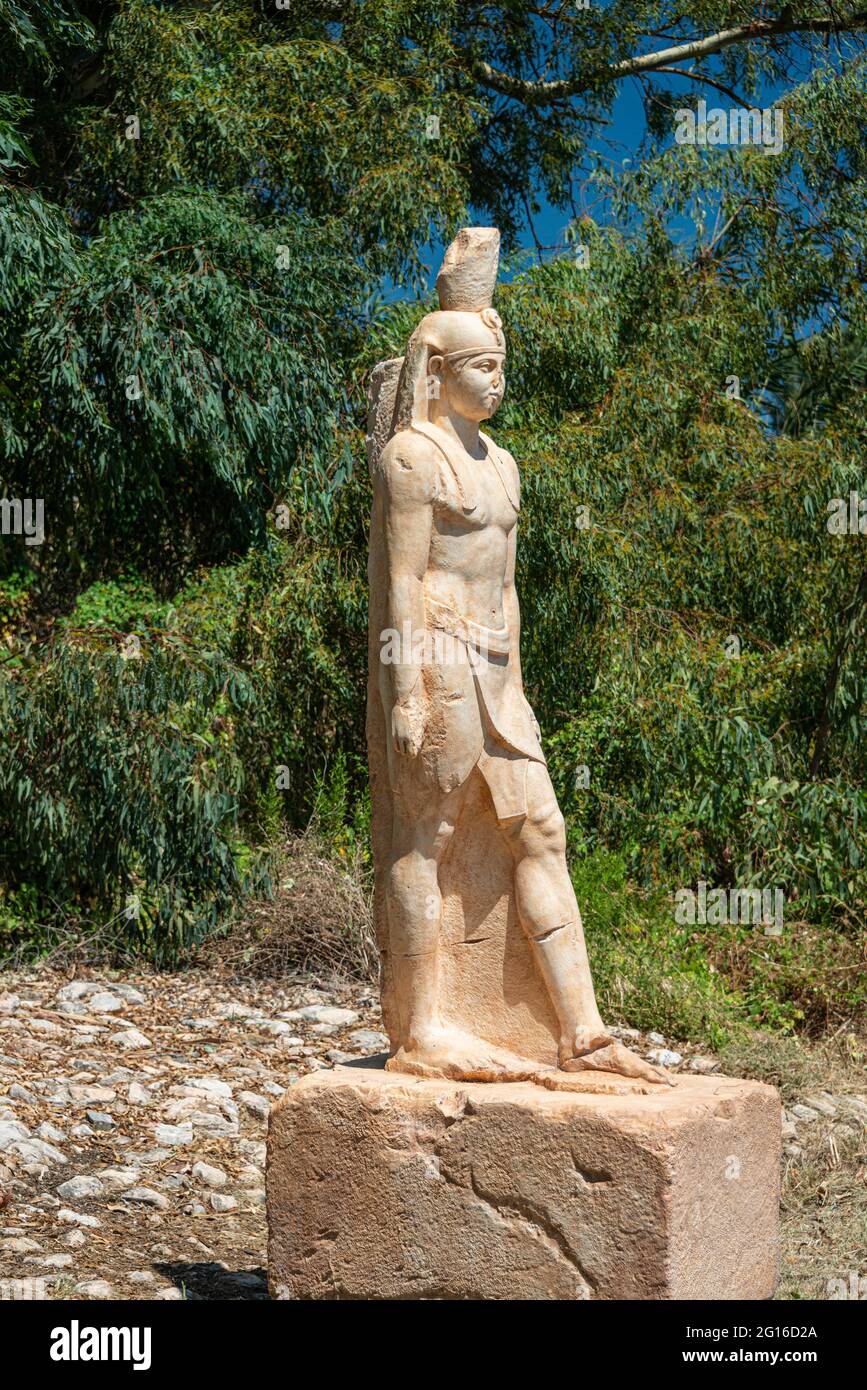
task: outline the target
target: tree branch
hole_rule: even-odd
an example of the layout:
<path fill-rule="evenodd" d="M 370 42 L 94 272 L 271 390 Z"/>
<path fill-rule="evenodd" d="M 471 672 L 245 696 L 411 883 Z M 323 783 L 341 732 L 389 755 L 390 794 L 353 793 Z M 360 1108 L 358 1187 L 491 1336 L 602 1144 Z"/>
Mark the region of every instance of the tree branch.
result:
<path fill-rule="evenodd" d="M 726 95 L 737 104 L 745 109 L 749 109 L 749 103 L 739 96 L 735 91 L 716 79 L 692 68 L 688 69 L 682 69 L 677 67 L 661 66 L 653 70 L 654 72 L 681 76 L 692 81 L 697 81 L 713 87 Z"/>
<path fill-rule="evenodd" d="M 736 44 L 760 41 L 796 34 L 828 34 L 867 29 L 867 10 L 842 18 L 799 20 L 787 17 L 769 21 L 759 21 L 722 30 L 712 35 L 647 54 L 634 56 L 608 66 L 602 73 L 613 82 L 627 76 L 652 72 L 679 62 L 698 60 L 722 51 Z M 478 81 L 503 95 L 529 103 L 549 103 L 576 95 L 588 87 L 589 75 L 539 82 L 514 76 L 496 69 L 482 59 L 473 63 L 473 71 Z"/>

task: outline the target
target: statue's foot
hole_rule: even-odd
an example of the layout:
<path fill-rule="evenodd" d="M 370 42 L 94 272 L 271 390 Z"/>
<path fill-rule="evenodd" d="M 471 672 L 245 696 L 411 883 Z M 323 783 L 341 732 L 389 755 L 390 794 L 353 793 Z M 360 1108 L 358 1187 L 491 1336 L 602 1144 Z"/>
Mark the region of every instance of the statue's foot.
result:
<path fill-rule="evenodd" d="M 430 1030 L 415 1040 L 411 1047 L 401 1047 L 386 1063 L 386 1070 L 431 1078 L 467 1081 L 496 1082 L 529 1080 L 542 1069 L 539 1064 L 457 1029 L 443 1027 Z"/>
<path fill-rule="evenodd" d="M 622 1076 L 671 1086 L 675 1084 L 673 1078 L 662 1068 L 648 1063 L 608 1035 L 593 1038 L 595 1045 L 578 1055 L 564 1056 L 562 1044 L 560 1052 L 560 1069 L 567 1072 L 588 1071 L 599 1071 L 616 1073 Z"/>

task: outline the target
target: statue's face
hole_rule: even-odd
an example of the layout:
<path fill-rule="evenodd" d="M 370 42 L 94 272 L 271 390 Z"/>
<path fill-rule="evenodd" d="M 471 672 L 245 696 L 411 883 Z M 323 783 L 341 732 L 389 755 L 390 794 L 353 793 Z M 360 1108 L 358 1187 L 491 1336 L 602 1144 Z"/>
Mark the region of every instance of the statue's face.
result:
<path fill-rule="evenodd" d="M 505 387 L 505 353 L 501 350 L 481 348 L 478 353 L 453 361 L 441 358 L 432 360 L 431 368 L 438 367 L 437 375 L 441 378 L 443 394 L 451 408 L 466 419 L 480 422 L 493 416 L 502 401 Z"/>

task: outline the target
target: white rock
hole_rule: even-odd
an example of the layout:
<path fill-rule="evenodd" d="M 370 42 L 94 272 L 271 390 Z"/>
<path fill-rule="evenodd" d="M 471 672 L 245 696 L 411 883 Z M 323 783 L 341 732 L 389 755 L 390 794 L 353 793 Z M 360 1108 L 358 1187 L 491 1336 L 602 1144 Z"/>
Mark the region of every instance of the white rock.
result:
<path fill-rule="evenodd" d="M 27 1237 L 12 1237 L 0 1241 L 0 1251 L 21 1254 L 40 1251 L 42 1247 L 37 1241 Z"/>
<path fill-rule="evenodd" d="M 10 1088 L 9 1093 L 10 1099 L 19 1100 L 26 1104 L 39 1104 L 39 1098 L 31 1091 L 18 1083 L 14 1083 Z"/>
<path fill-rule="evenodd" d="M 263 1174 L 260 1168 L 250 1166 L 242 1169 L 239 1174 L 236 1181 L 238 1185 L 246 1189 L 259 1187 L 262 1182 Z"/>
<path fill-rule="evenodd" d="M 193 1179 L 211 1188 L 222 1188 L 228 1181 L 228 1176 L 225 1171 L 217 1167 L 199 1161 L 193 1165 L 192 1172 Z"/>
<path fill-rule="evenodd" d="M 162 1301 L 183 1301 L 183 1295 L 180 1290 L 172 1286 L 161 1288 L 155 1295 L 155 1299 Z"/>
<path fill-rule="evenodd" d="M 389 1039 L 384 1033 L 369 1029 L 362 1028 L 353 1031 L 349 1036 L 349 1041 L 356 1047 L 363 1051 L 368 1052 L 386 1051 L 389 1047 Z"/>
<path fill-rule="evenodd" d="M 227 1083 L 216 1077 L 206 1077 L 192 1078 L 187 1083 L 188 1087 L 206 1092 L 218 1097 L 232 1099 L 232 1087 Z"/>
<path fill-rule="evenodd" d="M 108 1131 L 116 1127 L 116 1121 L 108 1113 L 95 1110 L 88 1110 L 86 1113 L 89 1121 L 95 1130 L 100 1131 Z"/>
<path fill-rule="evenodd" d="M 270 1102 L 263 1096 L 250 1091 L 240 1091 L 238 1099 L 250 1114 L 263 1121 L 267 1121 L 270 1113 Z"/>
<path fill-rule="evenodd" d="M 128 1102 L 132 1105 L 146 1105 L 150 1103 L 152 1099 L 152 1093 L 143 1085 L 137 1082 L 131 1082 L 128 1089 Z"/>
<path fill-rule="evenodd" d="M 790 1114 L 805 1123 L 811 1123 L 818 1119 L 818 1113 L 815 1109 L 803 1104 L 795 1104 L 790 1107 Z"/>
<path fill-rule="evenodd" d="M 238 1135 L 239 1129 L 237 1122 L 226 1119 L 223 1115 L 205 1111 L 193 1111 L 189 1118 L 195 1130 L 213 1137 L 234 1137 Z"/>
<path fill-rule="evenodd" d="M 169 1199 L 152 1189 L 143 1186 L 129 1189 L 122 1194 L 125 1200 L 153 1206 L 165 1211 L 170 1205 Z"/>
<path fill-rule="evenodd" d="M 87 1243 L 87 1238 L 82 1230 L 76 1228 L 66 1232 L 61 1239 L 61 1243 L 72 1248 L 80 1248 Z"/>
<path fill-rule="evenodd" d="M 76 1200 L 101 1196 L 103 1192 L 103 1185 L 97 1177 L 82 1175 L 70 1179 L 57 1188 L 57 1195 L 64 1200 Z"/>
<path fill-rule="evenodd" d="M 140 1171 L 134 1167 L 123 1167 L 119 1168 L 108 1168 L 100 1171 L 98 1175 L 100 1180 L 109 1191 L 114 1192 L 123 1191 L 137 1183 L 141 1177 Z"/>
<path fill-rule="evenodd" d="M 215 1192 L 213 1192 L 210 1198 L 210 1202 L 212 1209 L 218 1212 L 227 1212 L 236 1209 L 238 1205 L 237 1199 L 233 1196 Z"/>
<path fill-rule="evenodd" d="M 30 1134 L 29 1130 L 22 1122 L 15 1120 L 1 1120 L 0 1125 L 0 1153 L 15 1143 L 28 1138 Z"/>
<path fill-rule="evenodd" d="M 123 1008 L 123 1001 L 117 994 L 110 992 L 99 992 L 92 995 L 88 1001 L 89 1010 L 103 1013 L 119 1011 Z"/>
<path fill-rule="evenodd" d="M 193 1131 L 191 1125 L 177 1125 L 163 1124 L 155 1126 L 154 1131 L 156 1142 L 160 1145 L 166 1145 L 171 1147 L 189 1145 L 193 1140 Z"/>
<path fill-rule="evenodd" d="M 43 1121 L 37 1127 L 35 1132 L 37 1137 L 44 1140 L 55 1143 L 61 1143 L 65 1141 L 66 1135 L 56 1127 L 47 1122 Z"/>
<path fill-rule="evenodd" d="M 650 1043 L 658 1045 L 664 1045 L 666 1040 L 662 1035 L 657 1032 L 652 1031 L 647 1034 L 647 1038 Z"/>
<path fill-rule="evenodd" d="M 296 1011 L 298 1017 L 319 1024 L 328 1024 L 336 1026 L 347 1026 L 358 1022 L 360 1015 L 354 1010 L 325 1005 L 312 1005 Z"/>
<path fill-rule="evenodd" d="M 105 1280 L 95 1279 L 78 1282 L 74 1287 L 74 1292 L 91 1298 L 108 1300 L 114 1298 L 114 1290 L 112 1285 Z"/>
<path fill-rule="evenodd" d="M 150 1039 L 137 1029 L 131 1028 L 122 1032 L 116 1033 L 109 1038 L 110 1043 L 128 1050 L 138 1050 L 152 1046 Z"/>
<path fill-rule="evenodd" d="M 667 1048 L 656 1048 L 648 1051 L 647 1056 L 647 1060 L 657 1065 L 665 1067 L 671 1067 L 679 1065 L 683 1060 L 682 1054 Z"/>
<path fill-rule="evenodd" d="M 21 1002 L 18 995 L 10 993 L 6 993 L 0 996 L 0 1015 L 11 1015 L 17 1010 Z"/>
<path fill-rule="evenodd" d="M 69 1208 L 63 1207 L 56 1214 L 56 1218 L 68 1224 L 83 1226 L 94 1229 L 101 1227 L 102 1223 L 97 1217 L 90 1214 L 78 1212 Z"/>
<path fill-rule="evenodd" d="M 149 1284 L 154 1282 L 155 1277 L 152 1271 L 146 1270 L 131 1271 L 127 1276 L 128 1280 L 132 1283 L 139 1284 Z"/>
<path fill-rule="evenodd" d="M 277 1036 L 289 1034 L 291 1030 L 289 1023 L 273 1020 L 266 1020 L 257 1023 L 260 1030 L 270 1035 Z"/>
<path fill-rule="evenodd" d="M 720 1065 L 718 1059 L 701 1056 L 693 1056 L 689 1061 L 689 1069 L 694 1072 L 701 1074 L 708 1074 L 717 1071 Z"/>
<path fill-rule="evenodd" d="M 40 1139 L 31 1138 L 17 1141 L 10 1146 L 10 1152 L 15 1153 L 23 1159 L 32 1163 L 65 1165 L 68 1161 L 65 1155 L 55 1147 Z"/>
<path fill-rule="evenodd" d="M 45 1266 L 59 1268 L 68 1268 L 72 1267 L 74 1260 L 72 1254 L 58 1253 L 41 1258 L 41 1263 Z"/>

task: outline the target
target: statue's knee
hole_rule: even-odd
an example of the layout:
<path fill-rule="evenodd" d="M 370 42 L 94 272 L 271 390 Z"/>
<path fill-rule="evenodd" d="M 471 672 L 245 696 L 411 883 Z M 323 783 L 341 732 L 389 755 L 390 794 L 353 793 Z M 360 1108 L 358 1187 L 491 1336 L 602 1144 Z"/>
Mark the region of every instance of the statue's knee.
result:
<path fill-rule="evenodd" d="M 390 897 L 410 906 L 413 901 L 419 899 L 423 900 L 437 890 L 437 866 L 434 858 L 413 851 L 395 861 L 392 865 L 388 878 L 387 890 Z"/>
<path fill-rule="evenodd" d="M 565 854 L 566 844 L 566 829 L 564 817 L 556 803 L 544 809 L 532 818 L 532 827 L 534 836 L 543 851 L 549 854 Z"/>

